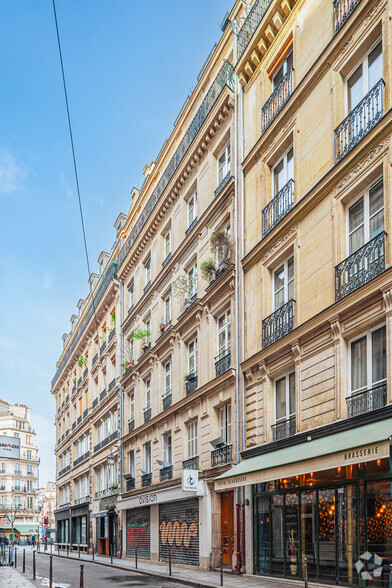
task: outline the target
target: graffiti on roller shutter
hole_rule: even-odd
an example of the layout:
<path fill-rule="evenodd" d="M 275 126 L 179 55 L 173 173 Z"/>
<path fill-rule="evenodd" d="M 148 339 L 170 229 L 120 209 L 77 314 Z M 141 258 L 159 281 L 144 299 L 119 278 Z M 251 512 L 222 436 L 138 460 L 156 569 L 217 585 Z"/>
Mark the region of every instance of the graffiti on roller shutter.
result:
<path fill-rule="evenodd" d="M 135 557 L 135 550 L 137 549 L 138 554 L 141 558 L 150 559 L 150 517 L 149 506 L 145 509 L 138 509 L 127 511 L 126 518 L 126 552 L 127 556 Z"/>
<path fill-rule="evenodd" d="M 185 508 L 181 511 L 164 513 L 161 517 L 159 532 L 161 559 L 167 560 L 170 546 L 171 559 L 175 563 L 182 563 L 190 565 L 198 565 L 199 561 L 199 517 L 198 508 Z"/>

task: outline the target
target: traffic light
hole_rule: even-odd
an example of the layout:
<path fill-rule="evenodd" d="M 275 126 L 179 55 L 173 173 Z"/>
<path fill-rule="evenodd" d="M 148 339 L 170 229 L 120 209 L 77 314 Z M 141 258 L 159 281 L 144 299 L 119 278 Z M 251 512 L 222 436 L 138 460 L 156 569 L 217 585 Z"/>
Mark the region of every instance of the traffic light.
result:
<path fill-rule="evenodd" d="M 48 516 L 44 516 L 44 526 L 47 528 L 49 521 Z"/>

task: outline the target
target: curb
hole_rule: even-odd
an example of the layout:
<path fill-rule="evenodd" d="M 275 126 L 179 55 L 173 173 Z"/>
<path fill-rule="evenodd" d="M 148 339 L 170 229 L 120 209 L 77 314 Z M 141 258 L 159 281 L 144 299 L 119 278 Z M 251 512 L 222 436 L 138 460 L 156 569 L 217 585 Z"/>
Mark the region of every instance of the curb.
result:
<path fill-rule="evenodd" d="M 220 584 L 210 583 L 202 583 L 180 578 L 174 575 L 170 576 L 167 574 L 160 574 L 156 572 L 149 571 L 127 567 L 95 560 L 76 557 L 72 556 L 66 556 L 48 552 L 36 551 L 37 554 L 51 556 L 62 559 L 78 561 L 81 563 L 90 563 L 104 566 L 124 571 L 136 573 L 155 578 L 173 582 L 180 583 L 186 586 L 191 586 L 197 588 L 216 588 L 220 587 Z"/>

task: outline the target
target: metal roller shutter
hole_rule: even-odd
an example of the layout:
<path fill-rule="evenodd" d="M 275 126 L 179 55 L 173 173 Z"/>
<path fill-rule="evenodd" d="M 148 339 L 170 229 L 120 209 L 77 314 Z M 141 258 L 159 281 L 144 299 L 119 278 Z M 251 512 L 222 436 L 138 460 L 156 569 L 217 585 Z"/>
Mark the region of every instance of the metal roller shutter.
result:
<path fill-rule="evenodd" d="M 171 503 L 160 505 L 159 512 L 159 557 L 160 561 L 168 561 L 170 545 L 172 563 L 178 563 L 192 565 L 199 565 L 199 504 L 198 497 L 183 501 L 174 501 Z"/>
<path fill-rule="evenodd" d="M 145 559 L 150 559 L 150 507 L 144 507 L 126 511 L 126 556 L 135 557 L 135 549 L 137 546 L 138 553 L 138 557 Z"/>

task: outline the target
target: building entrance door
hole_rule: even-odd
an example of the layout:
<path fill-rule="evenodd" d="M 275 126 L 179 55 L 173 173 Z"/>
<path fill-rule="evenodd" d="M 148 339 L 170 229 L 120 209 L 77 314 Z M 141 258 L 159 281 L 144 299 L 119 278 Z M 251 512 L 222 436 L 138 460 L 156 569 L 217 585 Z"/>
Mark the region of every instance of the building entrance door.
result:
<path fill-rule="evenodd" d="M 221 540 L 222 548 L 221 546 L 223 565 L 231 565 L 234 546 L 234 496 L 233 492 L 226 492 L 221 494 Z"/>

